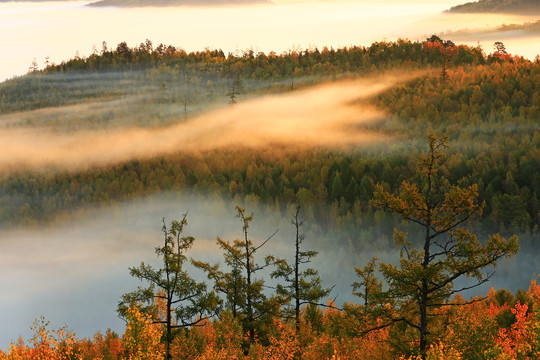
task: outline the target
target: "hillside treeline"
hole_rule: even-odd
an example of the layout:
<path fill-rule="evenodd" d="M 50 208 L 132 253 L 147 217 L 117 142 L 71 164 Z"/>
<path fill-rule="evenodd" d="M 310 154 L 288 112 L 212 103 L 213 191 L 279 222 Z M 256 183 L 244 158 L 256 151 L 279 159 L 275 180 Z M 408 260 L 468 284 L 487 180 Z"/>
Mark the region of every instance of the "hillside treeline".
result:
<path fill-rule="evenodd" d="M 479 0 L 474 2 L 470 2 L 452 7 L 448 12 L 463 13 L 512 13 L 529 14 L 532 12 L 540 13 L 540 4 L 535 0 Z"/>
<path fill-rule="evenodd" d="M 242 80 L 242 89 L 240 98 L 265 92 L 281 92 L 327 80 L 395 69 L 415 69 L 440 66 L 444 57 L 439 51 L 426 51 L 423 43 L 404 40 L 374 43 L 369 47 L 354 46 L 340 49 L 294 49 L 282 54 L 257 52 L 250 50 L 226 55 L 222 50 L 208 50 L 188 53 L 171 45 L 160 45 L 155 48 L 149 40 L 132 49 L 124 42 L 110 49 L 105 43 L 100 52 L 96 51 L 88 57 L 75 57 L 60 64 L 50 64 L 42 71 L 32 68 L 29 75 L 12 79 L 0 84 L 0 112 L 13 112 L 99 100 L 124 99 L 129 96 L 139 95 L 136 101 L 125 107 L 121 104 L 114 104 L 135 114 L 140 110 L 151 115 L 147 122 L 152 124 L 152 118 L 157 117 L 163 122 L 165 118 L 174 121 L 169 117 L 190 114 L 200 108 L 216 103 L 226 104 L 228 92 L 236 79 Z M 452 60 L 453 65 L 478 64 L 486 62 L 480 48 L 460 46 Z M 178 105 L 175 110 L 160 110 L 155 107 L 165 105 Z M 104 121 L 93 119 L 102 125 Z M 142 120 L 135 125 L 144 124 Z"/>

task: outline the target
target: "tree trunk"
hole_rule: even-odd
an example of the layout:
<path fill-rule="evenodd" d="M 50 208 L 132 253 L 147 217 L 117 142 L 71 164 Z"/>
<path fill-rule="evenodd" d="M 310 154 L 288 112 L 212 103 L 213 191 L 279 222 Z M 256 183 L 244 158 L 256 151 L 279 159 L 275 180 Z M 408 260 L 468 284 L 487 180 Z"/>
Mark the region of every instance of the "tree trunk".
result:
<path fill-rule="evenodd" d="M 255 341 L 254 322 L 252 305 L 251 292 L 251 271 L 249 245 L 247 234 L 247 224 L 244 223 L 245 249 L 246 249 L 246 261 L 247 295 L 247 312 L 249 327 L 249 337 L 251 342 Z"/>
<path fill-rule="evenodd" d="M 165 360 L 169 360 L 173 358 L 172 357 L 170 353 L 170 347 L 172 340 L 172 303 L 171 298 L 168 294 L 167 299 L 167 306 L 166 327 L 166 349 Z"/>
<path fill-rule="evenodd" d="M 431 179 L 433 168 L 433 157 L 431 157 L 428 169 L 427 179 L 426 204 L 426 211 L 427 211 L 425 223 L 425 230 L 424 257 L 422 264 L 423 271 L 427 270 L 430 260 L 430 248 L 431 236 L 430 232 L 431 226 L 431 216 L 432 206 L 431 202 L 432 178 Z M 425 274 L 422 277 L 422 284 L 420 304 L 420 345 L 419 343 L 421 357 L 424 360 L 426 359 L 427 338 L 427 323 L 428 321 L 427 316 L 428 298 L 429 292 L 427 280 Z"/>
<path fill-rule="evenodd" d="M 299 278 L 299 240 L 300 242 L 299 235 L 299 229 L 298 216 L 299 208 L 298 206 L 295 217 L 296 237 L 295 248 L 296 246 L 295 253 L 295 278 L 294 282 L 295 292 L 295 311 L 296 331 L 298 334 L 300 326 L 299 327 L 300 321 L 300 301 Z"/>

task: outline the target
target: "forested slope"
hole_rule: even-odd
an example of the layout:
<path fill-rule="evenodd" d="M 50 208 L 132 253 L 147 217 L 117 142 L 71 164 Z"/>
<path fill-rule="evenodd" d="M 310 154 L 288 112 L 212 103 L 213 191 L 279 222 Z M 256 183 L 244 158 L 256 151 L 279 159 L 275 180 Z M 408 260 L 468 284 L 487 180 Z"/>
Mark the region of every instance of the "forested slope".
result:
<path fill-rule="evenodd" d="M 154 1 L 140 0 L 101 0 L 88 4 L 88 6 L 97 7 L 104 7 L 108 6 L 115 7 L 151 7 L 160 6 L 164 7 L 169 6 L 213 6 L 236 5 L 249 5 L 269 3 L 271 2 L 267 0 L 158 0 Z"/>
<path fill-rule="evenodd" d="M 538 1 L 534 0 L 478 0 L 480 1 L 470 2 L 452 7 L 448 12 L 461 13 L 519 13 L 521 14 L 540 13 L 540 5 Z"/>
<path fill-rule="evenodd" d="M 450 57 L 428 42 L 418 43 L 400 41 L 396 43 L 375 43 L 369 47 L 296 51 L 280 55 L 246 52 L 237 56 L 217 51 L 186 53 L 173 47 L 160 45 L 154 50 L 149 42 L 133 49 L 122 43 L 114 50 L 104 50 L 85 59 L 76 58 L 35 73 L 0 84 L 0 108 L 4 113 L 2 127 L 44 127 L 70 130 L 136 126 L 159 126 L 174 123 L 212 106 L 225 106 L 230 99 L 226 96 L 234 82 L 240 80 L 243 88 L 238 99 L 285 91 L 335 78 L 360 76 L 375 71 L 433 69 L 431 73 L 379 96 L 371 102 L 392 114 L 385 120 L 365 127 L 394 136 L 398 140 L 384 151 L 376 149 L 330 151 L 321 149 L 302 152 L 283 148 L 283 156 L 276 156 L 274 151 L 263 152 L 243 151 L 242 147 L 225 151 L 211 151 L 197 155 L 182 154 L 79 172 L 22 172 L 2 175 L 0 219 L 5 224 L 48 221 L 71 209 L 123 200 L 165 190 L 196 190 L 217 193 L 221 196 L 241 199 L 248 195 L 270 205 L 290 203 L 298 197 L 313 213 L 309 220 L 324 228 L 329 223 L 354 227 L 374 217 L 368 203 L 374 184 L 381 183 L 393 191 L 411 172 L 411 165 L 427 131 L 447 134 L 452 144 L 449 165 L 449 179 L 456 184 L 479 183 L 481 196 L 486 202 L 483 223 L 488 228 L 538 232 L 540 165 L 538 121 L 540 98 L 536 90 L 540 85 L 540 64 L 509 56 L 483 55 L 481 49 L 457 45 Z M 64 118 L 55 113 L 56 105 L 90 104 L 100 101 L 88 111 L 75 112 Z M 445 56 L 449 57 L 446 82 L 439 74 Z M 23 112 L 35 109 L 51 109 L 50 117 Z M 115 106 L 103 106 L 105 100 Z"/>

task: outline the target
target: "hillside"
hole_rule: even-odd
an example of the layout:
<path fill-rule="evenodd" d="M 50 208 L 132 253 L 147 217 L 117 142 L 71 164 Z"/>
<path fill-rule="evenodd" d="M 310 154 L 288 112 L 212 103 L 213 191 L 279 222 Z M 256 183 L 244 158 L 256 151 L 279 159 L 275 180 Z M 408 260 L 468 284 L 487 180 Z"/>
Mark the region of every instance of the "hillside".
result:
<path fill-rule="evenodd" d="M 487 29 L 467 29 L 455 31 L 450 31 L 439 34 L 445 37 L 450 37 L 459 41 L 471 41 L 479 38 L 490 39 L 495 42 L 503 38 L 507 39 L 512 37 L 519 38 L 525 34 L 535 36 L 540 34 L 540 20 L 535 22 L 530 22 L 522 24 L 515 24 L 503 25 L 495 28 Z"/>
<path fill-rule="evenodd" d="M 177 220 L 156 222 L 156 232 L 142 233 L 148 253 L 160 259 L 124 270 L 142 282 L 121 281 L 117 314 L 127 323 L 123 335 L 109 330 L 81 340 L 67 325 L 55 330 L 43 316 L 35 320 L 29 340 L 21 338 L 0 354 L 0 359 L 127 359 L 356 359 L 459 360 L 538 358 L 540 346 L 540 288 L 534 280 L 538 274 L 540 217 L 540 63 L 502 53 L 485 55 L 481 48 L 455 44 L 434 35 L 425 41 L 376 42 L 367 47 L 295 49 L 282 54 L 245 51 L 229 55 L 220 50 L 188 52 L 170 45 L 147 42 L 131 47 L 124 42 L 84 57 L 79 56 L 0 83 L 0 227 L 42 232 L 108 207 L 122 213 L 132 200 L 183 193 L 200 195 L 213 211 L 204 212 L 189 208 Z M 101 266 L 107 279 L 115 272 L 94 259 L 80 230 L 66 238 L 70 246 L 81 240 L 84 257 L 73 257 L 74 292 L 89 285 L 76 268 L 83 259 L 90 259 L 93 274 Z M 517 289 L 498 288 L 477 296 L 479 287 L 493 276 L 492 266 L 509 261 L 521 249 L 506 282 Z M 136 239 L 151 207 L 143 205 L 145 215 L 128 218 L 129 235 L 112 235 L 142 257 L 144 244 Z M 337 282 L 328 286 L 312 259 L 314 243 Z M 218 241 L 191 236 L 187 221 L 215 229 Z M 271 228 L 262 239 L 254 235 L 257 226 L 272 217 L 280 223 L 280 233 Z M 95 295 L 74 304 L 84 312 L 88 301 L 102 301 L 102 279 L 91 289 Z M 236 219 L 236 235 L 225 235 L 218 214 Z M 107 251 L 116 264 L 125 256 L 120 247 L 98 248 L 101 258 Z M 39 254 L 36 270 L 59 264 L 46 252 Z M 199 257 L 186 252 L 199 240 L 205 241 Z M 91 233 L 110 232 L 91 222 Z M 13 243 L 30 254 L 18 236 Z M 179 208 L 189 207 L 189 201 L 175 205 L 175 217 Z M 7 282 L 5 292 L 14 292 L 15 283 Z M 71 258 L 63 248 L 57 256 Z M 277 246 L 273 241 L 276 234 L 283 239 Z M 281 134 L 293 122 L 292 133 Z M 287 227 L 297 235 L 285 236 Z M 31 237 L 29 249 L 39 242 Z M 155 150 L 165 143 L 166 152 Z M 353 300 L 341 300 L 346 292 Z M 124 151 L 130 156 L 114 158 Z"/>
<path fill-rule="evenodd" d="M 242 146 L 211 150 L 195 155 L 181 151 L 176 155 L 131 161 L 105 168 L 44 174 L 31 169 L 3 175 L 1 179 L 0 223 L 11 224 L 48 221 L 73 208 L 124 200 L 160 190 L 180 189 L 211 190 L 231 199 L 253 196 L 263 203 L 286 204 L 298 196 L 313 210 L 308 219 L 326 229 L 328 224 L 359 228 L 358 218 L 374 218 L 368 202 L 374 185 L 383 181 L 389 189 L 398 189 L 401 179 L 410 175 L 410 169 L 396 164 L 410 163 L 416 151 L 412 144 L 422 140 L 426 127 L 448 135 L 455 150 L 449 169 L 452 183 L 480 182 L 486 205 L 482 221 L 485 229 L 537 231 L 539 223 L 540 170 L 538 117 L 540 104 L 538 95 L 540 63 L 511 58 L 485 57 L 478 48 L 456 46 L 444 81 L 440 75 L 443 56 L 436 43 L 401 41 L 396 43 L 374 43 L 369 48 L 317 49 L 279 55 L 248 52 L 236 56 L 217 51 L 186 53 L 171 46 L 160 45 L 155 49 L 148 42 L 132 49 L 124 43 L 85 59 L 76 58 L 35 73 L 0 84 L 0 109 L 3 129 L 40 129 L 62 133 L 135 128 L 158 128 L 183 122 L 209 109 L 227 107 L 232 87 L 238 86 L 238 102 L 271 94 L 282 93 L 334 79 L 380 74 L 396 69 L 401 72 L 434 69 L 432 73 L 367 101 L 392 115 L 382 121 L 363 124 L 360 129 L 394 137 L 395 141 L 383 152 L 367 149 L 313 149 L 306 151 L 285 147 L 280 156 L 264 151 L 244 151 Z M 83 105 L 86 111 L 71 111 Z M 320 173 L 311 173 L 313 168 L 322 169 Z M 117 179 L 124 179 L 120 187 Z"/>
<path fill-rule="evenodd" d="M 0 0 L 0 3 L 5 2 L 46 2 L 51 0 Z M 56 0 L 54 1 L 65 2 L 73 2 L 78 0 Z"/>
<path fill-rule="evenodd" d="M 479 0 L 479 1 L 467 3 L 450 8 L 447 12 L 454 13 L 506 13 L 525 14 L 540 13 L 540 1 L 536 0 Z"/>

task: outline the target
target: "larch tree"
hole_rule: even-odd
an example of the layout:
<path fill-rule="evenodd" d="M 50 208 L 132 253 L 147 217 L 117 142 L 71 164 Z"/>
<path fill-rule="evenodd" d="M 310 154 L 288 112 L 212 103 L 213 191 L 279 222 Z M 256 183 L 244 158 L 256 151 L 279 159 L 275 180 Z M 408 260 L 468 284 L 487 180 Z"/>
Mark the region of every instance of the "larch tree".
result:
<path fill-rule="evenodd" d="M 378 303 L 378 300 L 382 291 L 382 282 L 377 277 L 375 272 L 378 258 L 377 257 L 373 257 L 364 268 L 355 267 L 355 271 L 360 280 L 352 284 L 353 290 L 353 294 L 363 299 L 364 310 L 370 309 Z"/>
<path fill-rule="evenodd" d="M 270 255 L 266 256 L 263 263 L 257 263 L 254 255 L 260 249 L 278 232 L 276 231 L 256 247 L 248 235 L 249 226 L 253 219 L 253 214 L 247 215 L 244 208 L 236 205 L 236 216 L 241 221 L 243 238 L 235 240 L 232 244 L 228 241 L 221 240 L 218 236 L 217 243 L 224 252 L 225 264 L 230 268 L 229 272 L 220 271 L 219 264 L 213 265 L 198 261 L 192 262 L 195 266 L 206 271 L 209 278 L 213 280 L 216 291 L 226 295 L 225 307 L 231 310 L 233 317 L 239 320 L 247 334 L 250 344 L 256 340 L 256 331 L 261 319 L 273 315 L 278 312 L 281 305 L 278 298 L 264 295 L 264 279 L 255 277 L 256 273 L 272 265 L 277 261 Z"/>
<path fill-rule="evenodd" d="M 300 228 L 303 224 L 299 217 L 300 210 L 300 206 L 298 205 L 291 223 L 295 228 L 294 264 L 290 265 L 284 260 L 276 261 L 276 269 L 272 272 L 271 277 L 285 280 L 285 284 L 278 284 L 276 288 L 276 292 L 278 296 L 282 297 L 282 302 L 288 304 L 293 303 L 291 307 L 285 313 L 288 318 L 294 318 L 297 332 L 299 329 L 301 307 L 306 304 L 313 305 L 324 305 L 319 303 L 319 301 L 330 294 L 332 288 L 323 288 L 318 271 L 312 268 L 301 269 L 302 266 L 310 262 L 312 258 L 319 253 L 315 251 L 306 251 L 301 249 L 301 245 L 305 239 L 304 235 L 300 233 Z"/>
<path fill-rule="evenodd" d="M 131 276 L 148 283 L 148 287 L 140 287 L 135 291 L 122 295 L 122 299 L 119 303 L 117 311 L 124 318 L 128 313 L 130 306 L 135 305 L 140 306 L 142 312 L 151 315 L 153 324 L 162 324 L 165 328 L 164 338 L 166 347 L 165 359 L 171 359 L 170 347 L 176 330 L 180 328 L 185 328 L 197 325 L 216 314 L 220 300 L 213 292 L 208 292 L 204 282 L 197 282 L 189 276 L 183 266 L 188 259 L 185 254 L 192 246 L 195 239 L 190 236 L 183 236 L 184 229 L 187 224 L 186 215 L 179 221 L 173 220 L 168 229 L 163 219 L 162 231 L 163 235 L 163 245 L 155 248 L 156 253 L 163 261 L 163 266 L 158 269 L 143 263 L 138 267 L 129 268 Z M 160 314 L 159 303 L 163 304 L 165 314 Z"/>
<path fill-rule="evenodd" d="M 243 89 L 243 84 L 239 74 L 233 82 L 230 88 L 230 91 L 225 95 L 230 98 L 229 99 L 229 104 L 233 105 L 237 103 L 237 97 L 242 93 Z"/>
<path fill-rule="evenodd" d="M 507 240 L 498 234 L 489 236 L 486 240 L 480 241 L 477 236 L 464 227 L 469 219 L 482 213 L 483 205 L 478 202 L 478 186 L 474 184 L 465 188 L 450 184 L 441 174 L 441 163 L 445 156 L 443 149 L 447 148 L 447 137 L 439 138 L 431 134 L 428 138 L 429 147 L 426 153 L 421 154 L 418 164 L 417 178 L 415 182 L 404 181 L 396 195 L 386 192 L 380 184 L 376 188 L 372 205 L 396 213 L 405 221 L 416 225 L 419 238 L 414 243 L 422 243 L 421 247 L 417 248 L 407 241 L 407 234 L 395 229 L 394 234 L 395 244 L 401 248 L 400 265 L 380 263 L 379 269 L 389 288 L 383 293 L 389 305 L 384 326 L 401 321 L 418 331 L 420 355 L 425 359 L 429 338 L 429 321 L 436 316 L 433 309 L 447 304 L 451 296 L 459 292 L 477 287 L 490 279 L 494 272 L 488 272 L 486 268 L 496 265 L 499 259 L 515 255 L 519 248 L 516 235 Z M 461 279 L 459 288 L 453 287 L 457 279 Z"/>

